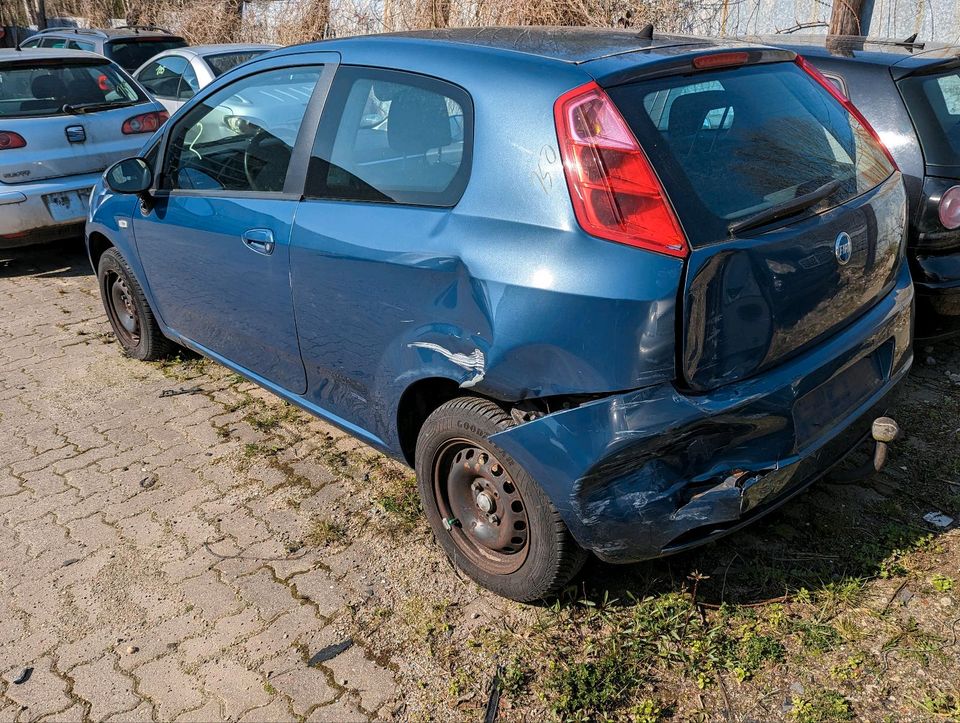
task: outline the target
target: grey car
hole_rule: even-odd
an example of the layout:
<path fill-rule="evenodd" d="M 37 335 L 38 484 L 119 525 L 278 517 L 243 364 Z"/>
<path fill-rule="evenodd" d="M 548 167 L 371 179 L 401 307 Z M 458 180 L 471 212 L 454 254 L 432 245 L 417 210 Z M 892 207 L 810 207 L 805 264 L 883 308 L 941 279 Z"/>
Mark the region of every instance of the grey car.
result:
<path fill-rule="evenodd" d="M 917 338 L 935 338 L 960 333 L 960 46 L 926 42 L 869 39 L 851 36 L 789 36 L 765 36 L 761 41 L 797 52 L 826 77 L 839 94 L 850 99 L 881 136 L 902 172 L 908 196 L 908 255 L 917 294 Z"/>
<path fill-rule="evenodd" d="M 23 48 L 48 48 L 82 50 L 97 53 L 112 60 L 129 72 L 134 71 L 150 58 L 159 53 L 175 48 L 183 47 L 188 44 L 183 38 L 156 26 L 123 26 L 116 28 L 101 29 L 89 28 L 61 27 L 45 29 L 32 36 L 19 45 Z"/>
<path fill-rule="evenodd" d="M 0 54 L 0 248 L 17 247 L 79 233 L 86 215 L 90 191 L 99 179 L 104 169 L 119 159 L 135 154 L 145 141 L 167 119 L 167 112 L 147 95 L 122 69 L 102 56 L 84 51 L 43 49 L 27 50 L 1 49 Z"/>
<path fill-rule="evenodd" d="M 172 114 L 197 92 L 231 69 L 280 46 L 265 44 L 216 44 L 179 48 L 159 53 L 134 72 L 134 76 L 142 86 Z"/>

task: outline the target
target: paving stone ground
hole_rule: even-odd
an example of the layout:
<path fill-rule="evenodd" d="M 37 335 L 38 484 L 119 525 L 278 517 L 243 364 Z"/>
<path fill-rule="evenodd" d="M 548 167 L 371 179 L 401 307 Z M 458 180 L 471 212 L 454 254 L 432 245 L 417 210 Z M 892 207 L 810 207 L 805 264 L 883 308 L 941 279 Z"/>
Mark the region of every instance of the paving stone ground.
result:
<path fill-rule="evenodd" d="M 358 446 L 333 429 L 311 420 L 309 434 L 289 442 L 280 459 L 263 457 L 257 450 L 278 432 L 265 433 L 244 420 L 245 408 L 260 393 L 219 367 L 196 378 L 172 377 L 167 369 L 122 358 L 110 332 L 80 241 L 0 254 L 0 312 L 0 721 L 52 720 L 175 721 L 367 720 L 392 716 L 396 702 L 395 663 L 357 643 L 345 653 L 312 668 L 306 662 L 311 654 L 352 634 L 352 609 L 369 596 L 375 575 L 362 543 L 321 548 L 302 545 L 311 512 L 332 507 L 349 490 L 337 489 L 335 472 L 318 461 L 317 444 L 340 455 L 357 454 Z M 25 668 L 33 668 L 28 681 L 14 684 Z M 198 393 L 162 395 L 198 386 Z"/>

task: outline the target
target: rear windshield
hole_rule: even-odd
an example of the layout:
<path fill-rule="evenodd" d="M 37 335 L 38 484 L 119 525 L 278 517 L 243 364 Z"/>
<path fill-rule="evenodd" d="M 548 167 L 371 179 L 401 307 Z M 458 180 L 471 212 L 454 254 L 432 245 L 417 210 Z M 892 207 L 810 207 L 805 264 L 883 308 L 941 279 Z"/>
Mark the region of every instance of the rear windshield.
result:
<path fill-rule="evenodd" d="M 64 115 L 69 113 L 90 112 L 141 102 L 146 99 L 139 90 L 108 63 L 70 63 L 58 58 L 55 64 L 20 64 L 4 66 L 0 75 L 0 118 Z"/>
<path fill-rule="evenodd" d="M 814 211 L 837 205 L 878 185 L 894 171 L 878 143 L 846 110 L 809 75 L 793 63 L 775 63 L 650 80 L 608 90 L 654 164 L 693 244 L 726 239 L 730 224 L 771 207 L 809 193 L 835 180 L 840 184 Z"/>
<path fill-rule="evenodd" d="M 236 52 L 205 56 L 204 59 L 215 77 L 219 77 L 227 71 L 264 53 L 267 50 L 254 50 L 242 52 Z"/>
<path fill-rule="evenodd" d="M 899 83 L 904 100 L 918 133 L 926 163 L 941 166 L 960 166 L 960 69 L 940 74 L 908 77 Z"/>
<path fill-rule="evenodd" d="M 186 47 L 187 43 L 181 38 L 134 38 L 112 41 L 105 46 L 105 55 L 125 69 L 129 71 L 135 70 L 157 54 L 179 48 Z"/>

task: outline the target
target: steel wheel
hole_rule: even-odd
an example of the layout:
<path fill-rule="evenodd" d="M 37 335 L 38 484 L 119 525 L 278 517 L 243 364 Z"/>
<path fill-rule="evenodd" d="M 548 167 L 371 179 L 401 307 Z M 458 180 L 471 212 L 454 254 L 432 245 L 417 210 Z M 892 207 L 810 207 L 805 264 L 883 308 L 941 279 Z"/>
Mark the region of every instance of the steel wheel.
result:
<path fill-rule="evenodd" d="M 440 448 L 436 456 L 433 478 L 435 497 L 441 515 L 459 549 L 474 563 L 491 574 L 505 575 L 517 571 L 526 560 L 529 548 L 528 541 L 530 524 L 525 503 L 514 481 L 506 469 L 490 451 L 470 440 L 452 439 Z"/>
<path fill-rule="evenodd" d="M 120 275 L 111 272 L 105 275 L 103 283 L 104 298 L 109 302 L 106 304 L 115 332 L 124 346 L 130 348 L 138 346 L 140 342 L 140 321 L 137 306 L 126 282 Z"/>

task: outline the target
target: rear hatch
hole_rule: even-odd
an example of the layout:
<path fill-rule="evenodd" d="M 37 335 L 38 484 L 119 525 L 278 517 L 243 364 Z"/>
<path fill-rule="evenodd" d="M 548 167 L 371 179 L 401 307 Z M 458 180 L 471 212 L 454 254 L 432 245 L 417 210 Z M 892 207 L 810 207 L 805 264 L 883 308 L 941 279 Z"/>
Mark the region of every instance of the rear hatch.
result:
<path fill-rule="evenodd" d="M 108 41 L 104 45 L 104 55 L 115 62 L 127 71 L 132 73 L 149 60 L 156 55 L 166 51 L 188 46 L 186 41 L 180 37 L 168 35 L 150 36 L 135 35 L 137 36 L 126 36 Z"/>
<path fill-rule="evenodd" d="M 683 287 L 680 366 L 686 384 L 694 391 L 703 391 L 753 375 L 785 360 L 850 324 L 891 290 L 900 260 L 904 226 L 904 194 L 899 175 L 874 136 L 832 95 L 797 63 L 787 61 L 735 66 L 674 74 L 606 88 L 654 165 L 691 246 Z"/>
<path fill-rule="evenodd" d="M 93 58 L 30 58 L 31 51 L 24 51 L 24 58 L 3 65 L 0 74 L 0 131 L 16 134 L 24 142 L 16 141 L 16 146 L 0 150 L 0 183 L 15 184 L 103 171 L 110 164 L 134 153 L 144 139 L 143 134 L 156 130 L 162 118 L 149 116 L 158 106 L 106 60 Z"/>

